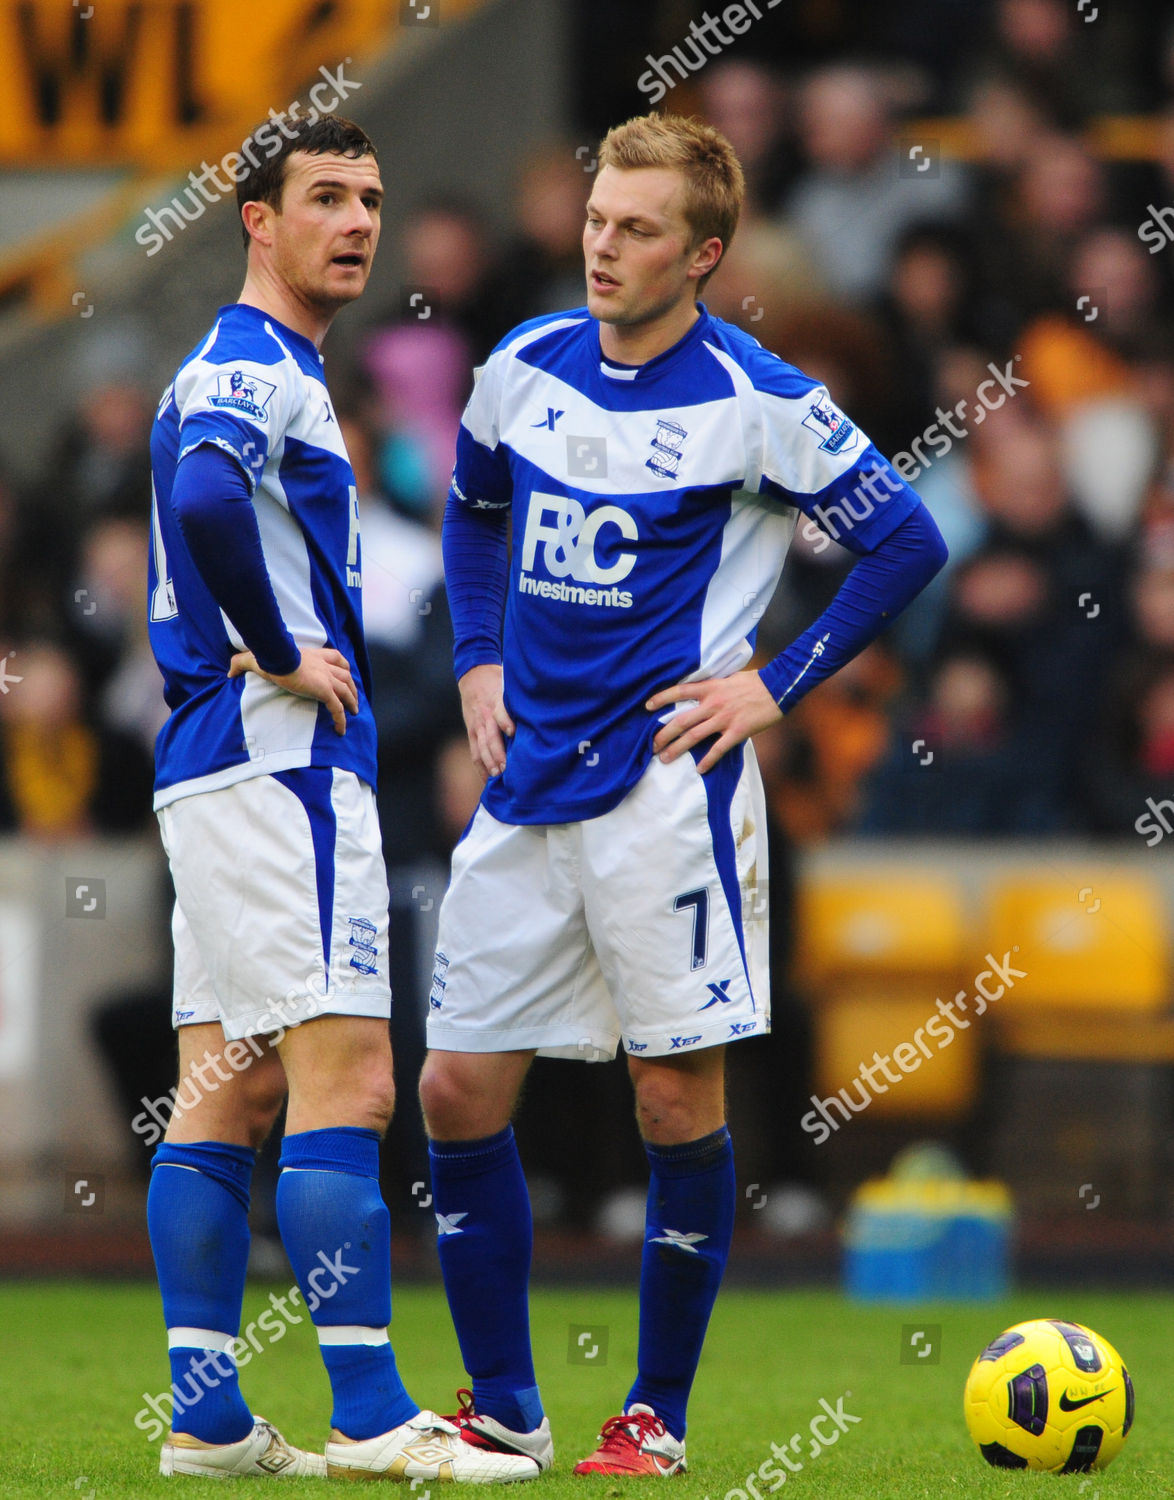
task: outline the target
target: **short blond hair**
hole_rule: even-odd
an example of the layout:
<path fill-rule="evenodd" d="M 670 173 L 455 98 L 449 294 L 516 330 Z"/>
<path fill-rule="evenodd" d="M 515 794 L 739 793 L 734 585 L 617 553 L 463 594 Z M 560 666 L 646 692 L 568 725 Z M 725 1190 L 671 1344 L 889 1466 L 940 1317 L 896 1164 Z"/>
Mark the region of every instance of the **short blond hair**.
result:
<path fill-rule="evenodd" d="M 715 128 L 688 117 L 651 112 L 612 128 L 601 142 L 598 153 L 599 166 L 625 170 L 664 168 L 679 170 L 685 177 L 685 215 L 698 244 L 712 236 L 721 239 L 723 258 L 733 238 L 744 199 L 745 183 L 742 169 L 731 143 Z M 699 280 L 700 291 L 713 270 Z"/>

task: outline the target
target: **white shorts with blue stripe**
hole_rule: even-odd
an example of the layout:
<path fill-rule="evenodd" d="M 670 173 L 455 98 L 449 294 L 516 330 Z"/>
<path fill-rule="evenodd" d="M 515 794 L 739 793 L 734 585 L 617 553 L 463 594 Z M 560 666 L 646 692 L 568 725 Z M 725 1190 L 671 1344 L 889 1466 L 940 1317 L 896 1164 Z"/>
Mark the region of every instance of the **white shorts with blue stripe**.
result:
<path fill-rule="evenodd" d="M 325 1013 L 387 1018 L 391 1012 L 388 972 L 388 895 L 378 818 L 373 790 L 351 772 L 329 767 L 310 767 L 250 778 L 223 788 L 182 798 L 160 809 L 157 815 L 176 890 L 173 926 L 175 957 L 173 1025 L 219 1021 L 228 1039 L 275 1032 Z"/>
<path fill-rule="evenodd" d="M 620 1044 L 628 1054 L 651 1057 L 697 1050 L 769 1030 L 765 805 L 754 750 L 748 744 L 729 753 L 704 779 L 689 754 L 667 765 L 655 759 L 619 806 L 598 818 L 568 824 L 512 825 L 499 822 L 481 806 L 453 856 L 452 880 L 440 913 L 436 963 L 428 1020 L 428 1043 L 433 1049 L 474 1052 L 537 1049 L 540 1055 L 596 1060 L 612 1058 Z"/>

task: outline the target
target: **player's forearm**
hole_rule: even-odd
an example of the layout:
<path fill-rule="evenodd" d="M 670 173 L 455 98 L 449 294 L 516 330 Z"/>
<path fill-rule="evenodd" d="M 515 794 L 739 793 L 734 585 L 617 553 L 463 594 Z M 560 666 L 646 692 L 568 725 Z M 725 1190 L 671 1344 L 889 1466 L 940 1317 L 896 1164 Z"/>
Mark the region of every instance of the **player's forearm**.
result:
<path fill-rule="evenodd" d="M 297 670 L 302 655 L 281 615 L 265 563 L 259 528 L 246 479 L 237 464 L 227 453 L 206 443 L 184 456 L 177 467 L 170 501 L 194 564 L 208 590 L 264 670 L 278 677 Z"/>
<path fill-rule="evenodd" d="M 474 666 L 501 662 L 501 632 L 508 577 L 507 510 L 473 510 L 450 493 L 445 514 L 442 537 L 446 587 L 454 635 L 454 666 L 458 680 Z"/>
<path fill-rule="evenodd" d="M 859 559 L 832 601 L 815 623 L 759 672 L 772 697 L 784 712 L 789 711 L 805 694 L 844 665 L 881 634 L 939 571 L 947 559 L 947 548 L 936 525 L 924 505 L 913 511 L 874 551 Z"/>

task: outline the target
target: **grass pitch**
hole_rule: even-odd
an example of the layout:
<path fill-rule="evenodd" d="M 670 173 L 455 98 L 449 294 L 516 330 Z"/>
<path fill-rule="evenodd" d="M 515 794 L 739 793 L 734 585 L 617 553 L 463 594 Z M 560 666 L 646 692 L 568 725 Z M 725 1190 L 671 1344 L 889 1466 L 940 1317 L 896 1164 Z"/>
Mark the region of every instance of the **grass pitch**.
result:
<path fill-rule="evenodd" d="M 1155 1500 L 1174 1495 L 1174 1295 L 1024 1292 L 993 1306 L 861 1307 L 829 1292 L 730 1292 L 718 1301 L 690 1410 L 690 1473 L 673 1483 L 677 1500 L 747 1500 L 746 1477 L 770 1457 L 772 1440 L 782 1446 L 799 1434 L 783 1495 L 888 1500 L 1001 1497 L 1011 1500 Z M 172 1495 L 199 1482 L 158 1477 L 157 1449 L 133 1423 L 145 1396 L 165 1389 L 168 1376 L 157 1292 L 146 1284 L 18 1282 L 0 1286 L 0 1408 L 4 1438 L 0 1496 L 31 1500 L 52 1496 L 99 1500 Z M 1129 1367 L 1137 1389 L 1137 1420 L 1120 1457 L 1103 1473 L 1057 1477 L 989 1469 L 970 1442 L 961 1413 L 961 1391 L 970 1363 L 987 1341 L 1016 1320 L 1060 1316 L 1090 1325 L 1116 1345 Z M 634 1370 L 636 1327 L 634 1293 L 593 1289 L 535 1291 L 533 1325 L 536 1366 L 556 1445 L 556 1468 L 525 1489 L 538 1500 L 652 1495 L 662 1483 L 574 1479 L 569 1470 L 591 1447 L 600 1422 L 620 1408 Z M 254 1357 L 241 1376 L 246 1399 L 300 1446 L 321 1448 L 329 1419 L 329 1389 L 308 1319 Z M 465 1381 L 439 1285 L 397 1289 L 392 1330 L 400 1368 L 415 1399 L 442 1411 L 454 1409 L 454 1388 Z M 838 1440 L 813 1456 L 809 1424 L 823 1403 L 843 1414 Z M 910 1325 L 923 1329 L 934 1352 L 916 1363 L 901 1363 Z M 267 1306 L 268 1285 L 250 1285 L 245 1304 L 245 1324 Z M 338 1490 L 336 1483 L 292 1480 L 304 1500 Z M 273 1481 L 237 1480 L 233 1492 L 242 1498 L 271 1491 Z M 828 1439 L 839 1429 L 828 1419 L 820 1427 Z"/>

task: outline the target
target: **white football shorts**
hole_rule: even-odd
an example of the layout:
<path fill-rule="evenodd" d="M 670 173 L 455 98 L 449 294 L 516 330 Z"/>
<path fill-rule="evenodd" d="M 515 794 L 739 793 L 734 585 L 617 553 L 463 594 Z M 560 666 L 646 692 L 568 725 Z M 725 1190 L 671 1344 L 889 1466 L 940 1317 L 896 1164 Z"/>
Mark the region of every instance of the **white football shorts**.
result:
<path fill-rule="evenodd" d="M 432 1049 L 471 1052 L 537 1049 L 540 1055 L 598 1061 L 613 1058 L 619 1043 L 631 1055 L 653 1057 L 709 1047 L 769 1030 L 765 803 L 753 748 L 747 745 L 729 752 L 706 779 L 688 754 L 667 765 L 654 758 L 636 786 L 615 809 L 596 818 L 567 824 L 515 825 L 500 823 L 481 806 L 453 855 L 452 879 L 441 909 L 427 1035 Z"/>
<path fill-rule="evenodd" d="M 229 786 L 182 798 L 157 811 L 177 896 L 172 923 L 175 952 L 173 1026 L 219 1021 L 228 1040 L 277 1031 L 325 1013 L 387 1018 L 391 1013 L 388 968 L 388 892 L 377 811 L 372 789 L 352 772 L 330 767 L 309 767 L 250 778 Z"/>

